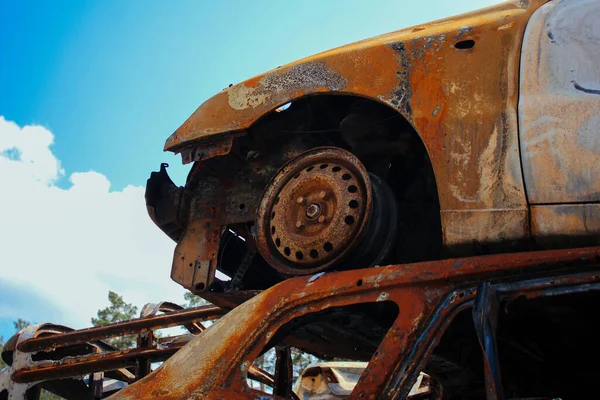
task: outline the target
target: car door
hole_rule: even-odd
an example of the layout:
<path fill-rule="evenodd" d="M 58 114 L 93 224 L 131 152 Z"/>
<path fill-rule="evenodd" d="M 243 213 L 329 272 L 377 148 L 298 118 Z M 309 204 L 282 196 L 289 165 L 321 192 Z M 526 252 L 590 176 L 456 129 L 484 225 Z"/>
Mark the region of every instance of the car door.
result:
<path fill-rule="evenodd" d="M 519 121 L 520 149 L 527 194 L 531 209 L 532 234 L 538 243 L 556 246 L 572 241 L 581 244 L 588 242 L 598 243 L 600 228 L 600 67 L 600 3 L 596 0 L 555 0 L 544 5 L 533 14 L 527 26 L 523 43 L 520 76 Z"/>

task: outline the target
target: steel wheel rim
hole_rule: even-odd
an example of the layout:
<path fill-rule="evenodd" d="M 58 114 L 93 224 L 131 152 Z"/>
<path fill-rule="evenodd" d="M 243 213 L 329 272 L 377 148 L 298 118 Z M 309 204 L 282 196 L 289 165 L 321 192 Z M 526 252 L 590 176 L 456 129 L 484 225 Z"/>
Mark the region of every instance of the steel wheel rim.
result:
<path fill-rule="evenodd" d="M 260 253 L 271 266 L 282 273 L 292 275 L 302 275 L 318 272 L 340 262 L 353 248 L 361 236 L 370 217 L 372 205 L 372 189 L 368 173 L 358 158 L 348 151 L 334 147 L 320 147 L 308 151 L 287 162 L 274 176 L 269 183 L 261 200 L 257 213 L 257 243 Z"/>

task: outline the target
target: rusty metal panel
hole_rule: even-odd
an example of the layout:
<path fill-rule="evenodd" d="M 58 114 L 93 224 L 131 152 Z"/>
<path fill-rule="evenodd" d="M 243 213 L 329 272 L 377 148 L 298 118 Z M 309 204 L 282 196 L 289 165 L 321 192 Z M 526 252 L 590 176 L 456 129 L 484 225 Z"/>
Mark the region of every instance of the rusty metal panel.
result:
<path fill-rule="evenodd" d="M 519 247 L 527 243 L 526 233 L 529 232 L 529 222 L 528 211 L 524 209 L 517 210 L 511 209 L 499 209 L 495 210 L 472 210 L 441 212 L 444 243 L 458 253 L 462 252 L 461 245 L 476 244 L 487 246 L 493 250 L 494 244 L 503 247 Z M 464 247 L 464 252 L 468 253 L 474 251 L 472 246 Z"/>
<path fill-rule="evenodd" d="M 534 204 L 586 202 L 600 201 L 600 22 L 600 3 L 596 0 L 581 0 L 577 1 L 559 0 L 546 4 L 533 15 L 527 27 L 523 46 L 521 72 L 521 88 L 519 104 L 519 115 L 523 169 L 529 201 Z"/>
<path fill-rule="evenodd" d="M 550 247 L 574 245 L 596 245 L 600 244 L 600 204 L 566 204 L 564 205 L 558 205 L 532 206 L 531 211 L 532 231 L 532 235 L 537 243 L 546 247 Z"/>
<path fill-rule="evenodd" d="M 529 234 L 523 216 L 527 209 L 519 154 L 517 112 L 520 51 L 525 27 L 531 14 L 546 1 L 542 0 L 515 0 L 470 13 L 394 32 L 331 50 L 278 68 L 226 89 L 202 104 L 179 129 L 168 138 L 164 150 L 177 152 L 188 151 L 221 135 L 246 130 L 262 117 L 283 104 L 306 96 L 327 93 L 350 94 L 384 103 L 399 112 L 415 129 L 422 139 L 431 159 L 437 183 L 441 209 L 446 221 L 454 221 L 445 234 L 448 244 L 474 242 L 485 236 L 500 242 L 506 236 L 526 238 Z M 451 236 L 475 217 L 462 213 L 465 209 L 479 214 L 471 236 L 467 231 Z M 503 210 L 505 232 L 499 226 L 489 231 L 496 218 L 488 210 Z"/>

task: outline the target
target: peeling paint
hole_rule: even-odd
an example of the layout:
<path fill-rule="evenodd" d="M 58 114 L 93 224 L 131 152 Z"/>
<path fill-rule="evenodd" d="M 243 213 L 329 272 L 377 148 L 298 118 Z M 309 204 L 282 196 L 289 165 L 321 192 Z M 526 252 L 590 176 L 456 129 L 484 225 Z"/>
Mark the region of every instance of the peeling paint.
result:
<path fill-rule="evenodd" d="M 259 80 L 258 86 L 250 87 L 243 83 L 233 86 L 226 91 L 229 99 L 229 105 L 236 110 L 244 110 L 248 108 L 255 108 L 269 102 L 272 103 L 283 102 L 277 99 L 278 95 L 291 91 L 299 91 L 308 93 L 318 91 L 325 87 L 328 91 L 342 91 L 347 84 L 347 79 L 332 71 L 327 68 L 326 64 L 319 62 L 307 62 L 307 63 L 295 65 L 289 68 L 266 75 Z"/>
<path fill-rule="evenodd" d="M 245 86 L 244 83 L 233 87 L 227 91 L 229 98 L 229 105 L 234 109 L 239 110 L 243 110 L 250 107 L 254 108 L 266 102 L 271 96 L 271 94 L 266 92 L 260 93 L 256 93 L 256 90 Z"/>

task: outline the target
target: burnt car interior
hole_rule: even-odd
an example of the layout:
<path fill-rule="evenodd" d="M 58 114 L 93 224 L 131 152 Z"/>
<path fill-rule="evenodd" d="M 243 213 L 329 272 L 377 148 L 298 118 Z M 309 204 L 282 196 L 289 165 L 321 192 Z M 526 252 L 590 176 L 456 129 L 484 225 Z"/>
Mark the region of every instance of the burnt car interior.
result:
<path fill-rule="evenodd" d="M 261 355 L 273 348 L 292 348 L 296 351 L 312 354 L 321 360 L 334 361 L 369 361 L 379 345 L 397 318 L 399 310 L 397 304 L 388 300 L 383 302 L 361 303 L 337 307 L 331 307 L 319 312 L 308 313 L 292 320 L 280 327 L 263 349 Z M 272 393 L 293 398 L 291 390 L 293 382 L 292 375 L 297 375 L 300 371 L 292 365 L 289 371 L 290 376 L 285 381 L 287 387 L 277 387 L 277 378 Z M 262 367 L 255 362 L 255 367 Z"/>
<path fill-rule="evenodd" d="M 594 378 L 600 371 L 600 367 L 595 361 L 600 354 L 600 350 L 594 343 L 600 332 L 600 327 L 593 318 L 595 303 L 600 300 L 599 290 L 583 290 L 565 294 L 527 298 L 523 296 L 499 303 L 496 338 L 502 390 L 506 399 L 571 399 L 594 398 L 597 389 Z M 399 309 L 395 303 L 388 301 L 379 303 L 364 303 L 327 309 L 321 312 L 306 314 L 283 325 L 264 348 L 262 354 L 272 348 L 295 348 L 328 361 L 369 361 L 398 315 Z M 486 399 L 483 352 L 474 325 L 473 308 L 469 307 L 459 312 L 452 320 L 424 365 L 423 370 L 431 379 L 431 390 L 415 398 L 432 399 Z M 275 387 L 272 393 L 291 397 L 291 376 L 286 382 L 288 388 Z"/>
<path fill-rule="evenodd" d="M 399 311 L 398 307 L 394 302 L 386 301 L 387 302 L 363 303 L 340 307 L 333 307 L 323 311 L 304 315 L 291 321 L 280 328 L 266 347 L 271 348 L 281 343 L 288 343 L 304 351 L 312 354 L 324 360 L 343 359 L 357 361 L 368 361 L 376 350 L 395 320 Z"/>
<path fill-rule="evenodd" d="M 596 302 L 600 300 L 600 292 L 595 290 L 585 292 L 533 298 L 520 297 L 500 304 L 496 337 L 504 398 L 511 399 L 541 398 L 546 399 L 573 399 L 594 398 L 598 390 L 593 378 L 600 370 L 598 364 L 594 361 L 599 354 L 599 349 L 594 343 L 600 332 L 600 328 L 592 316 Z M 486 399 L 486 390 L 482 352 L 473 323 L 472 308 L 459 312 L 447 329 L 428 361 L 424 370 L 442 385 L 444 399 Z"/>

